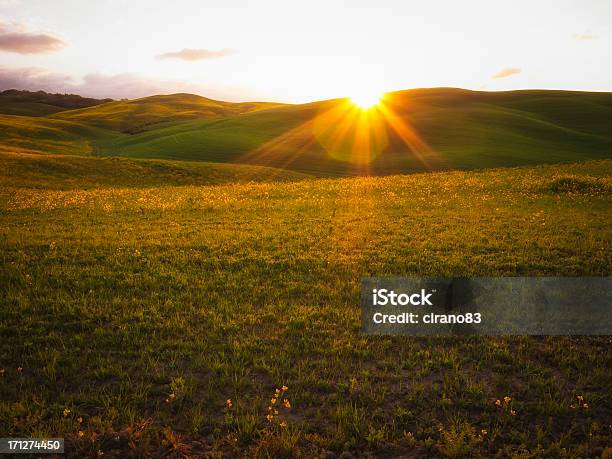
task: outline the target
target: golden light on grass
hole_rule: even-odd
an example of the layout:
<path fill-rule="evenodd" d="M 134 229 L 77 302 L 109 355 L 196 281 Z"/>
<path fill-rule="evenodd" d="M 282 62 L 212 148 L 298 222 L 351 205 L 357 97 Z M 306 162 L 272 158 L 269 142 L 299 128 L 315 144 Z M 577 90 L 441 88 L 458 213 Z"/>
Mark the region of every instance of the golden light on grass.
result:
<path fill-rule="evenodd" d="M 312 133 L 318 142 L 325 150 L 330 157 L 336 160 L 351 164 L 361 170 L 364 175 L 368 175 L 368 166 L 387 148 L 389 141 L 385 127 L 384 120 L 376 110 L 368 110 L 356 105 L 353 101 L 348 100 L 323 110 L 315 117 L 312 129 Z"/>
<path fill-rule="evenodd" d="M 391 148 L 399 148 L 405 152 L 409 161 L 427 169 L 434 169 L 444 162 L 443 158 L 431 148 L 412 125 L 410 118 L 405 115 L 405 100 L 397 100 L 398 96 L 391 93 L 370 92 L 366 91 L 355 97 L 321 103 L 316 116 L 296 125 L 252 150 L 240 156 L 239 162 L 281 159 L 276 167 L 280 169 L 290 168 L 292 163 L 302 161 L 304 157 L 314 157 L 323 149 L 327 158 L 346 164 L 346 170 L 362 175 L 372 175 L 371 165 L 380 158 Z"/>

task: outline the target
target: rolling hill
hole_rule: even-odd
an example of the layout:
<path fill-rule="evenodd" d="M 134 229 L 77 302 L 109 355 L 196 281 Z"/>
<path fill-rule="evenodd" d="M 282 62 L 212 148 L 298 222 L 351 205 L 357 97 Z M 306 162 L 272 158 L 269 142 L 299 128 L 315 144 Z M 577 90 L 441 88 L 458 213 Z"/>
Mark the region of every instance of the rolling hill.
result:
<path fill-rule="evenodd" d="M 363 114 L 344 99 L 278 107 L 215 121 L 199 120 L 175 125 L 132 136 L 126 136 L 100 143 L 100 154 L 261 164 L 323 175 L 383 174 L 433 169 L 462 169 L 560 162 L 609 157 L 612 149 L 612 94 L 556 91 L 523 91 L 491 93 L 442 88 L 403 91 L 387 95 L 382 107 Z M 363 159 L 363 152 L 369 150 L 368 156 Z"/>
<path fill-rule="evenodd" d="M 107 140 L 111 139 L 118 134 L 91 125 L 61 120 L 40 116 L 36 117 L 8 115 L 0 115 L 0 152 L 24 152 L 50 154 L 89 155 L 94 152 L 96 142 L 103 138 Z"/>
<path fill-rule="evenodd" d="M 93 106 L 112 101 L 112 99 L 101 99 L 87 98 L 74 94 L 54 94 L 43 91 L 31 91 L 11 89 L 0 92 L 0 113 L 12 115 L 37 116 L 44 116 L 62 111 L 83 108 Z"/>
<path fill-rule="evenodd" d="M 609 158 L 612 154 L 612 93 L 534 90 L 502 92 L 481 92 L 450 88 L 403 90 L 387 94 L 380 105 L 368 111 L 360 110 L 345 98 L 304 104 L 236 103 L 222 102 L 188 94 L 163 95 L 123 101 L 115 101 L 75 110 L 66 110 L 41 117 L 13 116 L 7 115 L 0 117 L 0 152 L 20 148 L 31 152 L 84 154 L 258 165 L 301 172 L 319 176 L 380 175 L 432 170 L 468 169 L 564 162 Z"/>
<path fill-rule="evenodd" d="M 5 97 L 5 108 L 10 107 L 16 114 L 0 115 L 0 151 L 61 154 L 72 154 L 91 155 L 97 151 L 96 145 L 103 140 L 111 141 L 120 137 L 132 138 L 128 133 L 140 132 L 146 129 L 159 128 L 160 123 L 166 125 L 196 118 L 202 120 L 216 120 L 280 105 L 273 103 L 234 103 L 217 101 L 190 94 L 173 94 L 147 97 L 133 100 L 111 101 L 101 101 L 97 105 L 71 110 L 57 106 L 32 102 L 33 97 L 11 96 L 11 104 L 8 104 L 9 96 Z M 19 115 L 28 111 L 37 112 L 31 116 Z M 49 97 L 62 95 L 51 95 L 40 92 Z M 3 102 L 0 96 L 0 111 Z M 27 93 L 34 96 L 39 93 Z"/>
<path fill-rule="evenodd" d="M 57 113 L 52 118 L 88 124 L 107 129 L 128 133 L 140 132 L 158 123 L 164 123 L 197 119 L 216 119 L 277 106 L 281 104 L 260 102 L 235 103 L 218 101 L 191 94 L 158 95 L 131 100 L 114 101 L 97 106 Z"/>

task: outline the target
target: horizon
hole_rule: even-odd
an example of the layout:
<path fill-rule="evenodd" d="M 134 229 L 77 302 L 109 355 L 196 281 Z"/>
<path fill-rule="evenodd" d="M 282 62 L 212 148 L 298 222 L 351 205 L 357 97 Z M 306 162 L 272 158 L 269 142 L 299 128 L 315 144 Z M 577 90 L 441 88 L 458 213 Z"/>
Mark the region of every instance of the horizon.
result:
<path fill-rule="evenodd" d="M 485 0 L 474 0 L 457 5 L 440 2 L 400 2 L 388 0 L 374 6 L 364 2 L 314 2 L 308 5 L 289 6 L 278 0 L 254 3 L 236 0 L 213 6 L 190 0 L 181 1 L 172 5 L 110 0 L 87 5 L 71 0 L 54 2 L 13 0 L 0 2 L 0 89 L 42 90 L 52 93 L 72 93 L 94 98 L 133 99 L 159 94 L 190 93 L 217 100 L 298 103 L 347 97 L 369 97 L 408 88 L 454 87 L 471 90 L 500 91 L 532 89 L 612 92 L 612 63 L 609 58 L 612 30 L 606 19 L 612 15 L 612 3 L 600 0 L 577 3 L 568 2 L 498 2 L 494 9 Z M 75 18 L 96 17 L 96 21 L 85 24 Z"/>
<path fill-rule="evenodd" d="M 304 102 L 281 102 L 266 100 L 238 100 L 232 101 L 212 98 L 202 94 L 198 94 L 187 92 L 179 92 L 157 93 L 141 97 L 113 99 L 115 98 L 102 98 L 90 97 L 82 94 L 76 93 L 49 92 L 42 89 L 36 89 L 0 88 L 0 94 L 11 91 L 23 91 L 33 93 L 41 92 L 52 95 L 75 96 L 100 100 L 111 99 L 108 103 L 112 102 L 131 101 L 156 97 L 161 96 L 171 96 L 186 95 L 199 97 L 217 102 L 232 103 L 269 103 L 285 105 L 301 105 L 339 100 L 351 99 L 351 96 L 338 97 L 334 97 L 326 99 L 311 100 Z M 547 92 L 570 93 L 585 93 L 603 94 L 612 93 L 611 91 L 574 90 L 570 89 L 523 88 L 506 90 L 480 89 L 472 89 L 456 87 L 440 86 L 435 87 L 420 87 L 392 90 L 381 94 L 381 99 L 388 95 L 398 93 L 410 91 L 437 90 L 452 90 L 465 91 L 479 93 L 505 93 L 528 92 Z M 371 105 L 378 105 L 379 101 Z"/>

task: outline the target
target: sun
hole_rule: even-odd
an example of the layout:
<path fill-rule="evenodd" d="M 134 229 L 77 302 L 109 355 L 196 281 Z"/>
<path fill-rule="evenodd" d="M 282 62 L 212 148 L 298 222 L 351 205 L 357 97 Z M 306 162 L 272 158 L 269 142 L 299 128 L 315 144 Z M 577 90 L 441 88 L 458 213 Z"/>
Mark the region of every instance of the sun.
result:
<path fill-rule="evenodd" d="M 365 91 L 357 95 L 352 96 L 350 99 L 351 102 L 358 107 L 364 110 L 370 109 L 379 104 L 382 98 L 382 94 L 375 92 L 371 92 Z"/>

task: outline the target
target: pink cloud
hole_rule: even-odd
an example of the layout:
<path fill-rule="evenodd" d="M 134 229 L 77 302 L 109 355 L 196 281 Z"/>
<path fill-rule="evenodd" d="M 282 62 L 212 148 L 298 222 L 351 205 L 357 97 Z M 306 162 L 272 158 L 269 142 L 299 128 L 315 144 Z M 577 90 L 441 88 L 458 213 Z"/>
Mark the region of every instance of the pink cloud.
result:
<path fill-rule="evenodd" d="M 65 46 L 65 43 L 60 39 L 52 35 L 44 33 L 33 33 L 25 31 L 23 26 L 17 25 L 10 27 L 0 23 L 0 50 L 22 54 L 39 54 L 53 52 L 58 50 Z"/>
<path fill-rule="evenodd" d="M 179 51 L 173 52 L 169 52 L 156 56 L 160 59 L 179 59 L 188 61 L 192 61 L 221 58 L 232 55 L 237 53 L 237 51 L 229 48 L 219 50 L 195 49 L 190 49 L 186 48 Z"/>
<path fill-rule="evenodd" d="M 64 90 L 71 86 L 71 78 L 66 75 L 49 72 L 43 69 L 33 67 L 23 68 L 9 68 L 0 66 L 0 89 L 28 89 L 43 90 L 47 91 L 52 90 L 56 90 L 60 92 L 68 92 Z"/>

